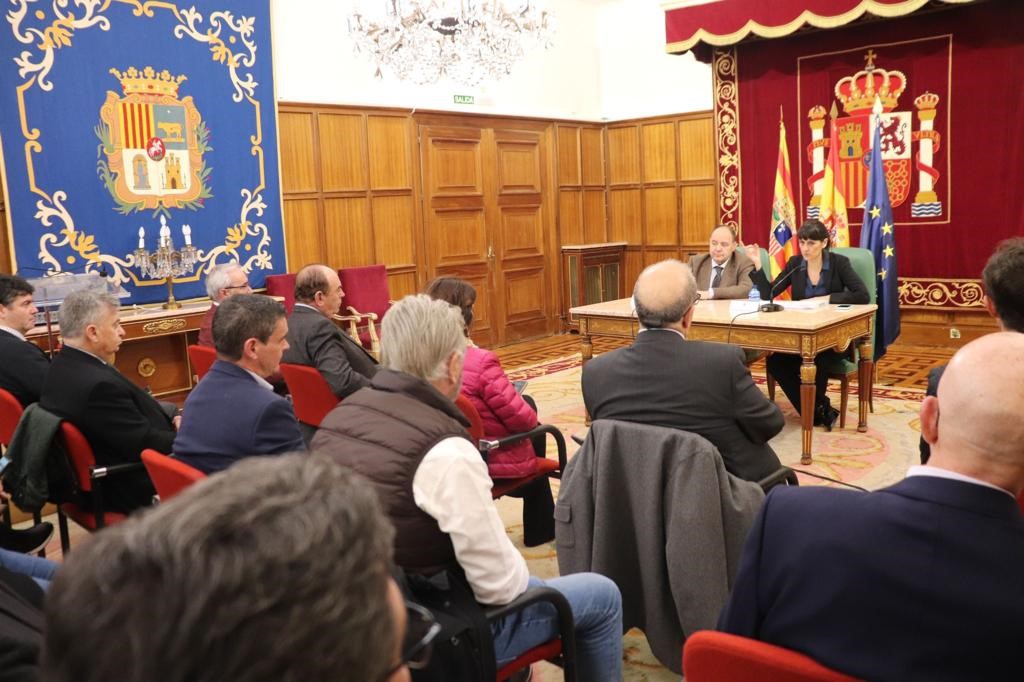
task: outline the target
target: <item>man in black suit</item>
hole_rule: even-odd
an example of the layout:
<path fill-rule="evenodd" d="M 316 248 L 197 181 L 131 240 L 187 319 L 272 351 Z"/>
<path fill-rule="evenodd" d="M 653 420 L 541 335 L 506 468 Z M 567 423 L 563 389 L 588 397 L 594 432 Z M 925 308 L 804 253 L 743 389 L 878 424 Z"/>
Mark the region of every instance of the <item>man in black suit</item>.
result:
<path fill-rule="evenodd" d="M 743 253 L 736 253 L 737 240 L 732 228 L 725 225 L 718 225 L 712 232 L 709 239 L 709 251 L 705 254 L 697 254 L 690 257 L 689 263 L 702 298 L 733 299 L 746 299 L 753 285 L 749 275 L 754 266 Z"/>
<path fill-rule="evenodd" d="M 35 325 L 36 308 L 33 302 L 34 288 L 24 279 L 15 275 L 0 274 L 0 357 L 4 358 L 0 365 L 0 388 L 9 391 L 24 407 L 38 401 L 43 382 L 49 367 L 49 360 L 45 353 L 34 344 L 27 342 L 25 336 Z"/>
<path fill-rule="evenodd" d="M 1001 242 L 984 267 L 982 278 L 985 293 L 983 301 L 985 308 L 996 320 L 1001 330 L 1024 333 L 1024 238 L 1016 237 Z M 926 395 L 937 396 L 937 388 L 946 366 L 942 365 L 929 371 Z M 920 440 L 920 452 L 922 464 L 927 464 L 930 456 L 930 448 L 923 436 Z"/>
<path fill-rule="evenodd" d="M 323 264 L 312 264 L 304 267 L 297 273 L 294 293 L 295 304 L 288 320 L 288 349 L 282 358 L 282 362 L 315 367 L 323 376 L 337 398 L 344 398 L 369 384 L 377 369 L 377 363 L 364 349 L 336 326 L 330 318 L 340 307 L 343 291 L 336 271 Z"/>
<path fill-rule="evenodd" d="M 139 462 L 142 449 L 150 448 L 170 454 L 180 416 L 172 420 L 156 400 L 121 374 L 111 363 L 125 335 L 119 320 L 119 303 L 115 297 L 90 291 L 79 291 L 66 296 L 60 308 L 60 328 L 65 347 L 54 357 L 42 390 L 40 406 L 77 426 L 91 445 L 99 465 Z M 142 469 L 109 477 L 104 484 L 104 502 L 109 509 L 127 512 L 150 504 L 155 489 Z"/>
<path fill-rule="evenodd" d="M 912 467 L 904 481 L 872 493 L 817 487 L 771 490 L 747 539 L 732 595 L 720 618 L 718 629 L 803 652 L 825 665 L 864 680 L 926 680 L 1009 679 L 1020 673 L 1019 646 L 1024 639 L 1024 521 L 1015 498 L 1024 490 L 1024 419 L 1024 334 L 1001 332 L 982 337 L 959 350 L 950 363 L 935 397 L 925 397 L 921 409 L 921 429 L 933 452 L 928 466 Z"/>
<path fill-rule="evenodd" d="M 785 421 L 779 409 L 755 385 L 744 362 L 744 352 L 734 345 L 685 340 L 698 298 L 695 280 L 688 266 L 676 260 L 666 260 L 646 268 L 637 279 L 633 296 L 642 329 L 631 346 L 598 356 L 583 366 L 582 383 L 584 401 L 591 418 L 620 420 L 675 428 L 702 435 L 718 448 L 729 473 L 755 482 L 777 470 L 782 465 L 767 441 L 780 432 Z"/>

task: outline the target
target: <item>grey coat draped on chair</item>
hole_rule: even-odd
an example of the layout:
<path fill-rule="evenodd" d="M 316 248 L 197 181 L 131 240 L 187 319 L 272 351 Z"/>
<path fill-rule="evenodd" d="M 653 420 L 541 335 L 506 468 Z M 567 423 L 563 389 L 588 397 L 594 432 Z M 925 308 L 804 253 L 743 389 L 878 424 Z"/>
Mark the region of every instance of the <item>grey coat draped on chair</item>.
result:
<path fill-rule="evenodd" d="M 593 571 L 613 579 L 622 591 L 624 630 L 636 626 L 643 630 L 657 659 L 673 672 L 681 673 L 681 650 L 686 634 L 702 629 L 713 629 L 734 581 L 744 542 L 765 494 L 758 485 L 729 475 L 717 450 L 705 438 L 676 429 L 597 419 L 580 451 L 571 459 L 562 478 L 555 514 L 559 574 Z"/>

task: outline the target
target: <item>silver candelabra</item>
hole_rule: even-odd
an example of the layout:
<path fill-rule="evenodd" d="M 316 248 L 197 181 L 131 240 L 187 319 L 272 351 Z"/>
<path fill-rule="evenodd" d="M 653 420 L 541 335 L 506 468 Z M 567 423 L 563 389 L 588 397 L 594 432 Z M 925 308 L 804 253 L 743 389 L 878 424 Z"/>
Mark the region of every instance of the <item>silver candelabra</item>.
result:
<path fill-rule="evenodd" d="M 186 224 L 181 227 L 185 244 L 181 249 L 175 249 L 165 217 L 161 214 L 158 247 L 152 254 L 145 248 L 145 232 L 143 227 L 139 228 L 139 247 L 134 251 L 135 263 L 141 275 L 155 280 L 164 279 L 167 287 L 168 301 L 162 306 L 166 309 L 177 309 L 181 307 L 174 297 L 173 288 L 174 279 L 193 272 L 197 258 L 197 252 L 191 241 L 191 227 Z"/>

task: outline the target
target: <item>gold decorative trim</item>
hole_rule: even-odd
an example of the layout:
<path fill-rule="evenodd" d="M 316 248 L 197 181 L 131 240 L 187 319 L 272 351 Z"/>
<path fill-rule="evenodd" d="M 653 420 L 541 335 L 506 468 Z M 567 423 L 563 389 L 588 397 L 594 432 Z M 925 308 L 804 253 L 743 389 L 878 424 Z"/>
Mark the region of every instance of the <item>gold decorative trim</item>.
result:
<path fill-rule="evenodd" d="M 899 280 L 899 299 L 901 308 L 915 307 L 933 310 L 940 309 L 952 310 L 979 309 L 984 307 L 983 301 L 984 291 L 980 280 L 928 279 L 901 278 Z"/>
<path fill-rule="evenodd" d="M 665 44 L 668 53 L 681 53 L 689 50 L 701 42 L 717 47 L 733 45 L 747 38 L 752 33 L 761 38 L 778 38 L 788 36 L 807 24 L 817 28 L 838 28 L 859 19 L 862 15 L 869 12 L 876 16 L 884 18 L 896 18 L 908 15 L 928 4 L 932 0 L 907 0 L 901 4 L 882 3 L 875 0 L 865 0 L 859 5 L 844 13 L 832 16 L 822 16 L 806 10 L 790 22 L 777 26 L 766 26 L 751 19 L 738 30 L 727 34 L 715 34 L 703 29 L 699 29 L 688 39 Z M 947 4 L 967 4 L 978 0 L 939 0 Z"/>
<path fill-rule="evenodd" d="M 187 324 L 186 320 L 178 318 L 160 320 L 147 323 L 141 328 L 145 334 L 156 334 L 173 332 L 184 328 Z"/>
<path fill-rule="evenodd" d="M 144 357 L 137 363 L 137 371 L 140 376 L 144 378 L 148 378 L 154 375 L 158 366 L 155 361 L 148 357 Z"/>
<path fill-rule="evenodd" d="M 713 71 L 715 102 L 714 116 L 718 170 L 719 223 L 731 227 L 738 233 L 741 222 L 741 178 L 737 56 L 735 48 L 727 49 L 715 49 L 713 57 Z"/>

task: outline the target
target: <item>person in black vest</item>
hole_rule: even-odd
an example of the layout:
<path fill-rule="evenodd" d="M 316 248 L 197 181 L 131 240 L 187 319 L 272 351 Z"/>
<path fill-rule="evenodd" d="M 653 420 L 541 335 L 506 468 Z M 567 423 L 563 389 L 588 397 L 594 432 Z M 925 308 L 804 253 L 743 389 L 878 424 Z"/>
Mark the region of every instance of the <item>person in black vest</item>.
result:
<path fill-rule="evenodd" d="M 461 310 L 422 294 L 403 298 L 388 311 L 382 323 L 382 366 L 368 387 L 354 393 L 328 414 L 312 442 L 313 456 L 329 456 L 369 478 L 396 528 L 395 562 L 408 573 L 430 576 L 445 571 L 464 576 L 478 603 L 489 605 L 505 604 L 542 581 L 530 577 L 525 560 L 509 540 L 491 497 L 491 480 L 479 452 L 468 439 L 465 419 L 452 401 L 458 395 L 466 340 Z M 594 682 L 622 680 L 622 598 L 616 585 L 604 576 L 582 572 L 543 582 L 564 594 L 571 605 L 575 621 L 579 679 Z M 552 606 L 540 603 L 505 619 L 493 627 L 496 663 L 501 667 L 523 652 L 554 637 L 558 627 Z"/>
<path fill-rule="evenodd" d="M 111 363 L 126 334 L 120 324 L 118 300 L 112 296 L 91 291 L 78 291 L 70 294 L 64 299 L 59 312 L 64 347 L 53 359 L 39 401 L 41 407 L 78 427 L 92 447 L 97 463 L 103 465 L 139 462 L 142 450 L 149 448 L 170 454 L 180 417 L 171 417 L 154 398 L 119 372 Z M 127 513 L 135 509 L 150 505 L 155 491 L 145 471 L 141 470 L 110 476 L 104 484 L 104 502 L 108 509 Z"/>
<path fill-rule="evenodd" d="M 223 473 L 211 476 L 147 513 L 105 530 L 70 554 L 46 596 L 46 629 L 41 660 L 42 679 L 51 682 L 219 682 L 236 681 L 257 682 L 351 680 L 374 682 L 409 682 L 409 669 L 428 648 L 431 622 L 423 620 L 420 610 L 406 605 L 389 571 L 393 530 L 383 514 L 370 486 L 334 461 L 302 455 L 247 459 Z"/>

